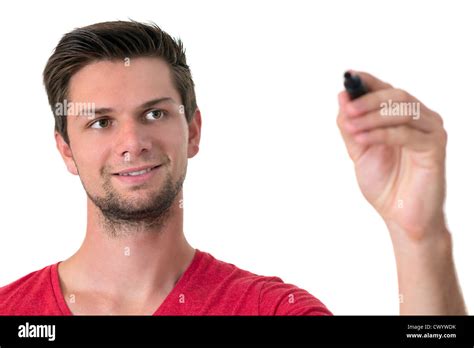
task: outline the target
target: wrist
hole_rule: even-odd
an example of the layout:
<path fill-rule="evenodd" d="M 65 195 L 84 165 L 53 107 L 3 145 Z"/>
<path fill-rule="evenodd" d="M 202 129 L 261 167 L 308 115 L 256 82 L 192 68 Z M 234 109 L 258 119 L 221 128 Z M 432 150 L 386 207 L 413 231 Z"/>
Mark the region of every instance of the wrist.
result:
<path fill-rule="evenodd" d="M 430 224 L 416 230 L 416 232 L 405 229 L 395 223 L 385 222 L 389 231 L 396 257 L 400 254 L 408 255 L 415 254 L 419 257 L 421 256 L 430 257 L 437 257 L 451 254 L 452 250 L 452 241 L 451 234 L 446 225 L 443 217 L 442 219 L 438 219 L 435 223 Z"/>
<path fill-rule="evenodd" d="M 451 234 L 445 224 L 428 225 L 423 238 L 417 239 L 410 238 L 410 233 L 402 229 L 396 224 L 388 224 L 395 254 L 400 297 L 404 299 L 400 304 L 400 314 L 437 315 L 463 315 L 467 313 L 460 286 L 457 277 L 454 263 Z"/>

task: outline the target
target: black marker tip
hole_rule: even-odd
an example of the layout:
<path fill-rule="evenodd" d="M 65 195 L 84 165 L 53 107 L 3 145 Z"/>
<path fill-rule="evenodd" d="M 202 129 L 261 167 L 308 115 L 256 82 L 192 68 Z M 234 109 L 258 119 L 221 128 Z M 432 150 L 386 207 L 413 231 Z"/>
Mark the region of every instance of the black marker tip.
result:
<path fill-rule="evenodd" d="M 351 72 L 347 71 L 344 74 L 344 86 L 346 90 L 349 94 L 351 99 L 354 99 L 359 97 L 367 93 L 368 91 L 367 87 L 364 84 L 358 75 L 353 75 Z"/>

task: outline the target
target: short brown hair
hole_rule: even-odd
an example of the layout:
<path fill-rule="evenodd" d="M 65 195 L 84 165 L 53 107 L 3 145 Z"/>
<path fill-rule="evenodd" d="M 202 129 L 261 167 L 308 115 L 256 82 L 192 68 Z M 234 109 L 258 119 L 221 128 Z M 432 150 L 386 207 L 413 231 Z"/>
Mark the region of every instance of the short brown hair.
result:
<path fill-rule="evenodd" d="M 181 39 L 175 39 L 161 29 L 155 23 L 147 24 L 134 21 L 114 21 L 99 23 L 76 29 L 66 34 L 62 37 L 48 61 L 43 73 L 43 79 L 49 102 L 55 118 L 55 129 L 69 145 L 69 138 L 67 132 L 67 118 L 57 114 L 54 109 L 56 105 L 68 99 L 68 90 L 70 78 L 82 68 L 93 62 L 104 60 L 123 60 L 127 58 L 148 57 L 158 57 L 164 59 L 170 67 L 174 85 L 178 92 L 184 105 L 186 119 L 189 124 L 197 107 L 193 81 L 190 69 L 186 62 L 185 50 Z"/>

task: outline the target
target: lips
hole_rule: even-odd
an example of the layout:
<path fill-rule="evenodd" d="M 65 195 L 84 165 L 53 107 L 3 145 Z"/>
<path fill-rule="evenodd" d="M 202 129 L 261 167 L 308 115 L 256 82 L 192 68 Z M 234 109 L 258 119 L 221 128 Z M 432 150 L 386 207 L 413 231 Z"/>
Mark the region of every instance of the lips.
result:
<path fill-rule="evenodd" d="M 135 176 L 139 176 L 148 173 L 154 169 L 158 168 L 161 165 L 157 165 L 153 166 L 144 166 L 132 168 L 129 168 L 112 174 L 114 175 L 127 177 L 128 176 L 132 177 Z"/>

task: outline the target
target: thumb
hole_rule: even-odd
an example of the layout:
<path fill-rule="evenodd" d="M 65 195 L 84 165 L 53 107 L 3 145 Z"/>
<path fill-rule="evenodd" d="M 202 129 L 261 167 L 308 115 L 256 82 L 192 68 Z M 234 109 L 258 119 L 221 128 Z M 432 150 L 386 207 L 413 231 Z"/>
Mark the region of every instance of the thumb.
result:
<path fill-rule="evenodd" d="M 356 162 L 359 157 L 365 152 L 369 145 L 365 144 L 357 143 L 353 134 L 350 134 L 346 129 L 346 124 L 349 118 L 343 111 L 343 106 L 351 101 L 349 94 L 345 91 L 343 91 L 338 94 L 339 110 L 337 118 L 337 124 L 341 134 L 346 146 L 346 148 L 351 159 Z"/>

